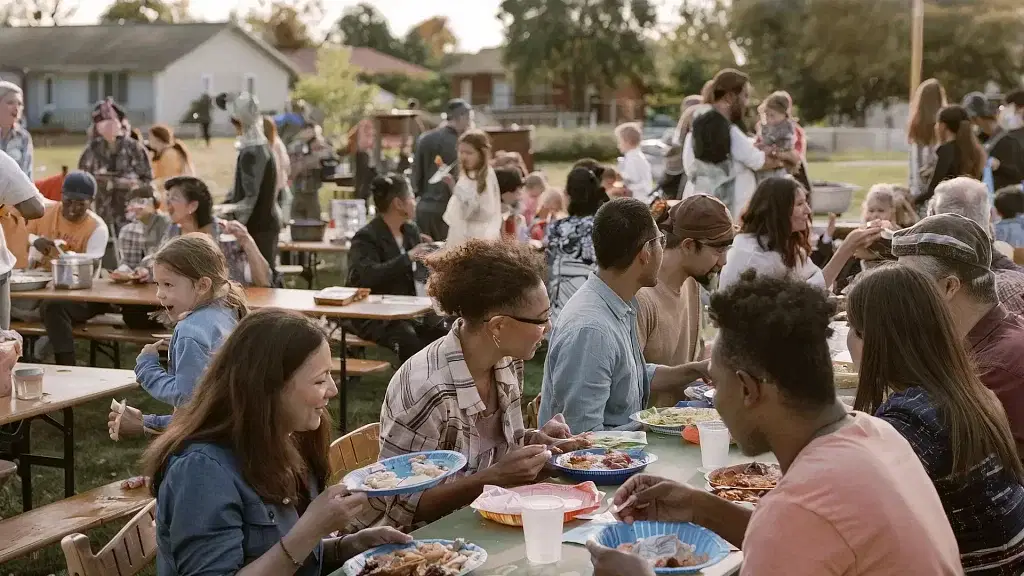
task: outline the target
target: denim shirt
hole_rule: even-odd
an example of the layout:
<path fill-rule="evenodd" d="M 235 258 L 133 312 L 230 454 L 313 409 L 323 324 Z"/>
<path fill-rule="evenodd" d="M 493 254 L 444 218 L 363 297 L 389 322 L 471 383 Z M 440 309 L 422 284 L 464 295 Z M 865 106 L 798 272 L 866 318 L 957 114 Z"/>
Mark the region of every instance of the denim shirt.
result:
<path fill-rule="evenodd" d="M 1015 248 L 1024 248 L 1024 213 L 1015 217 L 1001 220 L 994 224 L 995 236 L 997 241 L 1003 241 Z"/>
<path fill-rule="evenodd" d="M 539 421 L 544 422 L 560 412 L 574 433 L 620 427 L 630 424 L 630 415 L 644 408 L 649 400 L 651 380 L 658 365 L 646 363 L 640 349 L 637 331 L 636 300 L 626 303 L 593 272 L 588 279 L 569 300 L 558 317 L 551 333 L 544 369 Z"/>
<path fill-rule="evenodd" d="M 164 475 L 157 489 L 157 576 L 223 576 L 232 575 L 267 552 L 285 536 L 297 522 L 299 515 L 293 503 L 265 502 L 246 482 L 231 451 L 219 445 L 208 443 L 192 443 L 169 459 Z M 298 576 L 319 576 L 322 562 L 322 543 L 318 545 L 294 574 Z M 315 498 L 320 490 L 311 481 L 310 497 Z"/>
<path fill-rule="evenodd" d="M 160 366 L 158 353 L 143 354 L 138 358 L 135 370 L 138 382 L 153 398 L 176 407 L 180 406 L 189 400 L 198 381 L 209 363 L 212 356 L 238 323 L 238 314 L 236 310 L 215 302 L 195 310 L 176 325 L 169 346 L 167 371 Z M 156 430 L 165 430 L 172 416 L 147 415 L 143 417 L 144 426 Z"/>

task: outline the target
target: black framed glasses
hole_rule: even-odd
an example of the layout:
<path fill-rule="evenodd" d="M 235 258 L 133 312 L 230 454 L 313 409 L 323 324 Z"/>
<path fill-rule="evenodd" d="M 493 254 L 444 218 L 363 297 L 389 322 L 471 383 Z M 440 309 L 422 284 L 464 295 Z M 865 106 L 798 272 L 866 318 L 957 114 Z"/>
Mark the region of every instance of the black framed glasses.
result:
<path fill-rule="evenodd" d="M 499 316 L 503 316 L 514 320 L 518 322 L 539 326 L 542 326 L 547 324 L 551 321 L 550 317 L 541 319 L 535 318 L 528 318 L 507 314 L 499 314 L 491 318 Z"/>

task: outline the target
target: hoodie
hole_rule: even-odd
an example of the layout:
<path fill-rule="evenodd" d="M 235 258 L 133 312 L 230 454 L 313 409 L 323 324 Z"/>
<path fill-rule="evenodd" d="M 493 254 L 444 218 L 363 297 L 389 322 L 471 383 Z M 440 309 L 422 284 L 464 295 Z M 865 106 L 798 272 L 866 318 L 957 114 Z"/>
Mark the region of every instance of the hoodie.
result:
<path fill-rule="evenodd" d="M 281 226 L 279 210 L 277 206 L 277 174 L 275 162 L 262 128 L 262 117 L 257 99 L 247 93 L 220 94 L 217 98 L 217 105 L 228 112 L 241 127 L 241 133 L 236 142 L 238 153 L 233 189 L 227 201 L 236 205 L 235 216 L 254 235 L 279 231 Z"/>

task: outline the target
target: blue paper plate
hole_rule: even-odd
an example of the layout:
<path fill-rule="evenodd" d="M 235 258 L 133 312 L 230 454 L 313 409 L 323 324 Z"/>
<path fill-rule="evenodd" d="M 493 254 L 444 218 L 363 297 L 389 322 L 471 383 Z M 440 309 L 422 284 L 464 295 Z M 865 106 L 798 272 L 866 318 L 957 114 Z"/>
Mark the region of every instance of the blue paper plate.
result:
<path fill-rule="evenodd" d="M 349 473 L 342 479 L 342 483 L 351 490 L 364 492 L 370 497 L 383 497 L 421 492 L 438 485 L 446 478 L 459 471 L 467 465 L 467 458 L 459 452 L 444 450 L 438 450 L 406 454 L 386 459 Z M 363 483 L 366 477 L 373 473 L 380 471 L 392 471 L 400 477 L 408 477 L 413 475 L 411 468 L 410 460 L 417 455 L 426 455 L 429 461 L 448 469 L 440 476 L 421 483 L 384 490 L 369 490 L 363 488 Z"/>
<path fill-rule="evenodd" d="M 453 540 L 431 539 L 422 539 L 406 544 L 398 544 L 386 545 L 371 549 L 348 560 L 342 567 L 345 576 L 357 576 L 364 568 L 368 559 L 381 554 L 387 554 L 401 549 L 414 548 L 416 544 L 427 543 L 439 543 L 447 545 L 453 544 Z M 467 574 L 485 564 L 487 559 L 487 552 L 482 548 L 474 544 L 466 543 L 465 548 L 476 554 L 474 558 L 470 559 L 458 576 Z"/>
<path fill-rule="evenodd" d="M 607 525 L 595 538 L 598 543 L 609 548 L 615 548 L 621 544 L 632 543 L 644 538 L 669 534 L 676 534 L 681 541 L 694 546 L 696 555 L 708 555 L 708 561 L 697 566 L 677 568 L 655 568 L 656 574 L 683 574 L 696 573 L 725 559 L 730 551 L 729 545 L 720 537 L 710 530 L 692 523 L 677 523 L 640 521 L 632 524 L 620 523 Z"/>
<path fill-rule="evenodd" d="M 623 483 L 630 477 L 642 471 L 650 464 L 658 460 L 656 455 L 645 451 L 641 448 L 626 449 L 620 451 L 627 453 L 633 460 L 633 466 L 619 470 L 585 470 L 570 468 L 559 463 L 573 454 L 597 454 L 602 455 L 608 453 L 609 449 L 599 448 L 590 448 L 553 456 L 551 462 L 564 475 L 574 480 L 581 482 L 591 481 L 598 485 L 614 485 Z"/>

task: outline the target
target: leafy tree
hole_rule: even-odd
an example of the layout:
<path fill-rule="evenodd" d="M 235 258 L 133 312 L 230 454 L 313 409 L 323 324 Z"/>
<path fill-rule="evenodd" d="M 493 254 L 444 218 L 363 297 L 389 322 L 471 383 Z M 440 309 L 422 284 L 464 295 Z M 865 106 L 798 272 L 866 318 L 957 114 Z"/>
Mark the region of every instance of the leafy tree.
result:
<path fill-rule="evenodd" d="M 360 3 L 355 6 L 347 8 L 332 29 L 332 39 L 347 46 L 358 47 L 368 47 L 384 53 L 397 56 L 402 52 L 401 43 L 393 36 L 386 18 L 373 5 L 366 3 Z"/>
<path fill-rule="evenodd" d="M 425 78 L 410 77 L 403 74 L 381 74 L 371 75 L 361 74 L 360 77 L 364 82 L 374 84 L 404 100 L 415 98 L 420 104 L 421 109 L 440 112 L 450 96 L 450 85 L 442 76 L 435 74 Z"/>
<path fill-rule="evenodd" d="M 274 47 L 284 51 L 291 51 L 315 45 L 309 29 L 323 18 L 322 0 L 261 0 L 258 6 L 245 17 L 247 27 Z"/>
<path fill-rule="evenodd" d="M 302 99 L 319 109 L 325 116 L 324 129 L 327 134 L 344 134 L 372 104 L 376 89 L 373 85 L 361 84 L 358 71 L 350 62 L 350 51 L 344 48 L 330 47 L 320 47 L 317 59 L 317 74 L 303 76 L 296 85 L 292 94 L 293 99 Z"/>
<path fill-rule="evenodd" d="M 170 3 L 163 0 L 115 0 L 100 17 L 100 21 L 107 23 L 130 22 L 138 23 L 169 22 L 174 22 L 174 12 L 171 8 Z"/>
<path fill-rule="evenodd" d="M 655 12 L 650 0 L 502 0 L 498 15 L 503 24 L 506 40 L 504 53 L 505 63 L 513 72 L 516 84 L 524 86 L 543 81 L 553 81 L 565 86 L 575 108 L 583 110 L 590 88 L 614 87 L 623 79 L 638 81 L 653 67 L 650 47 L 645 37 L 655 26 Z"/>
<path fill-rule="evenodd" d="M 435 16 L 419 23 L 410 30 L 406 38 L 406 46 L 419 42 L 424 46 L 426 57 L 424 61 L 436 66 L 449 54 L 453 52 L 457 45 L 457 39 L 450 27 L 448 19 L 442 16 Z"/>
<path fill-rule="evenodd" d="M 74 14 L 77 8 L 74 2 L 67 0 L 8 0 L 0 2 L 0 26 L 44 26 L 65 24 Z"/>

